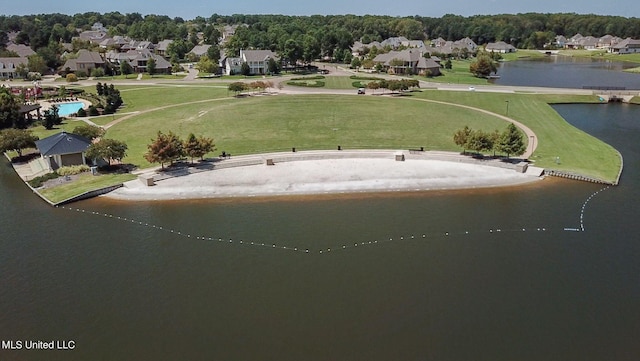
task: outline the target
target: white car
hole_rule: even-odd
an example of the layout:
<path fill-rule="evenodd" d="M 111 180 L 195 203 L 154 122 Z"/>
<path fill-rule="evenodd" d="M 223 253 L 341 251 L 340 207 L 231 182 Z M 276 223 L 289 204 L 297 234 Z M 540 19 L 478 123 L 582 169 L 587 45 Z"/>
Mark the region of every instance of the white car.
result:
<path fill-rule="evenodd" d="M 469 86 L 468 90 L 471 91 L 475 91 L 476 90 L 474 86 Z"/>

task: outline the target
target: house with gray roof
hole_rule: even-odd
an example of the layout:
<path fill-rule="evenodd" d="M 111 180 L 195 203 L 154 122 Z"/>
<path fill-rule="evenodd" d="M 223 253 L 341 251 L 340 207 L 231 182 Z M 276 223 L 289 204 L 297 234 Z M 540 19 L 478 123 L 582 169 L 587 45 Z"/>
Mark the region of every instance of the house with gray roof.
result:
<path fill-rule="evenodd" d="M 99 53 L 91 51 L 84 49 L 79 50 L 77 58 L 73 59 L 68 59 L 62 67 L 62 70 L 69 73 L 84 72 L 88 75 L 90 75 L 92 69 L 105 67 L 105 62 Z"/>
<path fill-rule="evenodd" d="M 425 58 L 421 52 L 416 49 L 407 49 L 402 51 L 394 51 L 376 56 L 373 60 L 374 63 L 381 64 L 386 71 L 392 74 L 415 74 L 437 76 L 441 74 L 440 69 L 440 65 L 432 58 Z"/>
<path fill-rule="evenodd" d="M 268 73 L 268 64 L 270 59 L 273 59 L 278 62 L 278 58 L 276 54 L 270 50 L 240 50 L 240 58 L 242 62 L 246 62 L 249 66 L 251 75 L 260 75 Z"/>
<path fill-rule="evenodd" d="M 6 45 L 6 49 L 15 53 L 20 57 L 26 58 L 29 56 L 36 54 L 36 52 L 28 46 L 27 46 L 23 44 L 12 44 L 14 43 Z"/>
<path fill-rule="evenodd" d="M 191 55 L 197 58 L 199 58 L 202 56 L 207 54 L 207 52 L 211 46 L 212 45 L 204 44 L 202 45 L 196 45 L 192 50 L 187 53 L 187 56 Z"/>
<path fill-rule="evenodd" d="M 612 53 L 621 54 L 627 54 L 640 53 L 640 40 L 628 38 L 624 40 L 611 47 L 609 51 Z"/>
<path fill-rule="evenodd" d="M 16 57 L 10 57 L 6 58 L 0 58 L 0 79 L 13 79 L 18 77 L 17 71 L 18 67 L 22 64 L 22 65 L 27 66 L 28 62 L 28 58 Z"/>
<path fill-rule="evenodd" d="M 124 62 L 128 62 L 134 73 L 142 73 L 147 72 L 148 61 L 152 58 L 155 62 L 155 73 L 162 74 L 171 74 L 172 68 L 171 63 L 161 56 L 145 49 L 146 50 L 130 50 L 123 53 L 115 51 L 111 51 L 106 54 L 106 59 L 117 68 Z"/>
<path fill-rule="evenodd" d="M 505 53 L 510 53 L 518 51 L 515 47 L 502 41 L 497 42 L 493 43 L 488 43 L 485 48 L 486 51 L 490 52 Z"/>
<path fill-rule="evenodd" d="M 174 42 L 172 41 L 174 40 L 167 39 L 160 41 L 155 47 L 155 53 L 161 56 L 166 56 L 166 52 L 170 44 Z"/>
<path fill-rule="evenodd" d="M 36 147 L 40 153 L 42 159 L 45 160 L 45 164 L 49 167 L 49 171 L 53 171 L 61 167 L 66 166 L 81 165 L 86 164 L 85 152 L 91 144 L 91 140 L 78 135 L 62 131 L 62 132 L 40 140 L 36 141 Z"/>

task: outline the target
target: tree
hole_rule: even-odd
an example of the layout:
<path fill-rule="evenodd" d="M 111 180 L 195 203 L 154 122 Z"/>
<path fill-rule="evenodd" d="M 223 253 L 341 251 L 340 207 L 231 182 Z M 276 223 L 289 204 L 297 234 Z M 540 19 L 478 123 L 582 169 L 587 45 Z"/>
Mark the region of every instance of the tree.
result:
<path fill-rule="evenodd" d="M 380 84 L 376 81 L 372 81 L 367 84 L 367 88 L 373 90 L 374 95 L 375 94 L 375 90 L 380 88 Z"/>
<path fill-rule="evenodd" d="M 455 144 L 463 148 L 463 153 L 466 153 L 466 148 L 468 141 L 470 138 L 472 131 L 468 126 L 463 127 L 465 128 L 459 130 L 454 133 L 453 139 Z"/>
<path fill-rule="evenodd" d="M 17 129 L 12 128 L 8 129 L 0 130 L 0 152 L 11 151 L 16 151 L 18 154 L 18 156 L 22 156 L 22 150 L 26 148 L 35 148 L 35 143 L 39 138 L 32 134 L 30 130 L 22 129 Z"/>
<path fill-rule="evenodd" d="M 491 135 L 480 130 L 472 131 L 469 137 L 465 146 L 469 149 L 474 151 L 478 153 L 482 153 L 484 151 L 491 150 L 493 147 L 493 143 L 491 139 Z"/>
<path fill-rule="evenodd" d="M 179 137 L 172 132 L 164 134 L 160 131 L 158 131 L 156 139 L 152 139 L 152 143 L 147 145 L 148 151 L 144 154 L 144 158 L 151 163 L 161 163 L 161 166 L 164 170 L 164 163 L 168 162 L 172 162 L 183 156 L 183 144 Z"/>
<path fill-rule="evenodd" d="M 96 85 L 96 91 L 97 95 L 101 96 L 104 95 L 103 88 L 102 84 L 99 81 Z"/>
<path fill-rule="evenodd" d="M 507 128 L 502 134 L 497 144 L 496 149 L 500 152 L 506 154 L 508 159 L 512 155 L 518 156 L 523 154 L 526 149 L 524 142 L 522 133 L 519 130 L 512 122 L 507 127 Z"/>
<path fill-rule="evenodd" d="M 33 54 L 33 55 L 28 56 L 28 61 L 27 66 L 30 72 L 38 72 L 42 74 L 46 73 L 46 72 L 48 68 L 44 58 L 41 56 L 37 54 Z"/>
<path fill-rule="evenodd" d="M 215 146 L 212 138 L 207 138 L 202 136 L 198 138 L 192 133 L 191 133 L 186 140 L 183 145 L 184 150 L 185 154 L 191 158 L 192 164 L 194 158 L 198 158 L 203 159 L 204 155 L 215 150 Z"/>
<path fill-rule="evenodd" d="M 357 70 L 362 64 L 362 63 L 359 57 L 353 57 L 352 61 L 351 62 L 351 68 L 355 68 Z"/>
<path fill-rule="evenodd" d="M 251 69 L 247 62 L 243 62 L 241 65 L 241 74 L 245 76 L 247 76 L 251 75 Z"/>
<path fill-rule="evenodd" d="M 0 129 L 13 127 L 20 124 L 20 115 L 19 111 L 20 107 L 16 97 L 12 94 L 8 88 L 0 87 Z"/>
<path fill-rule="evenodd" d="M 132 73 L 133 71 L 133 70 L 129 62 L 125 60 L 123 60 L 120 64 L 120 70 L 121 74 L 125 75 L 125 78 L 127 78 L 127 75 Z"/>
<path fill-rule="evenodd" d="M 202 72 L 207 73 L 212 73 L 214 74 L 218 72 L 219 68 L 218 64 L 212 61 L 207 55 L 203 55 L 200 59 L 197 64 L 197 68 Z"/>
<path fill-rule="evenodd" d="M 483 53 L 478 55 L 476 61 L 472 62 L 470 66 L 470 72 L 477 77 L 488 77 L 492 73 L 497 73 L 497 67 L 495 63 L 491 57 L 487 54 Z"/>
<path fill-rule="evenodd" d="M 451 59 L 447 59 L 444 65 L 445 69 L 451 70 L 452 68 L 452 63 Z"/>
<path fill-rule="evenodd" d="M 147 71 L 151 76 L 155 73 L 156 67 L 156 62 L 154 58 L 150 56 L 147 62 Z"/>
<path fill-rule="evenodd" d="M 62 123 L 62 119 L 59 115 L 59 110 L 58 106 L 54 105 L 53 106 L 44 112 L 44 125 L 47 130 L 53 129 L 54 125 L 58 125 Z"/>
<path fill-rule="evenodd" d="M 116 160 L 120 162 L 127 155 L 126 153 L 128 146 L 123 142 L 118 140 L 105 138 L 95 143 L 92 143 L 87 150 L 86 153 L 87 158 L 95 160 L 100 158 L 108 160 L 110 166 L 113 160 Z"/>
<path fill-rule="evenodd" d="M 280 72 L 280 68 L 278 64 L 275 59 L 271 58 L 269 58 L 268 63 L 268 70 L 270 74 L 279 74 Z"/>
<path fill-rule="evenodd" d="M 86 138 L 92 140 L 102 137 L 105 133 L 104 129 L 100 127 L 87 124 L 77 126 L 73 129 L 72 133 Z"/>
<path fill-rule="evenodd" d="M 235 95 L 238 96 L 240 92 L 244 91 L 247 87 L 245 83 L 241 82 L 235 82 L 230 84 L 229 83 L 228 90 L 231 91 L 232 91 L 236 93 Z"/>

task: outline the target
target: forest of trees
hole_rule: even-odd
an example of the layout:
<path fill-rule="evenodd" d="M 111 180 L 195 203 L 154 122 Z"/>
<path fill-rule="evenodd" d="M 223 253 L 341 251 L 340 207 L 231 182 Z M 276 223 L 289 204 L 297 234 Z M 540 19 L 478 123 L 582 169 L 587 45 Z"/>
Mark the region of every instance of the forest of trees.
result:
<path fill-rule="evenodd" d="M 242 48 L 270 49 L 281 53 L 288 52 L 302 59 L 317 55 L 328 55 L 348 49 L 356 39 L 365 43 L 382 40 L 395 36 L 403 36 L 412 39 L 432 39 L 441 37 L 447 40 L 457 40 L 468 36 L 479 45 L 501 40 L 520 48 L 536 47 L 541 40 L 557 35 L 571 36 L 580 33 L 584 36 L 602 36 L 606 34 L 622 37 L 640 38 L 640 19 L 615 16 L 583 15 L 570 13 L 558 14 L 531 13 L 512 15 L 481 15 L 468 17 L 448 15 L 438 18 L 416 16 L 412 17 L 337 15 L 292 16 L 278 15 L 236 15 L 226 16 L 214 14 L 208 18 L 200 17 L 187 21 L 182 18 L 162 15 L 142 15 L 138 13 L 122 14 L 118 12 L 101 13 L 91 12 L 76 15 L 49 14 L 18 16 L 0 16 L 0 49 L 7 42 L 6 33 L 17 32 L 16 42 L 28 45 L 43 55 L 59 50 L 55 44 L 71 41 L 78 33 L 77 29 L 86 30 L 98 21 L 108 29 L 109 35 L 125 35 L 137 40 L 148 40 L 154 43 L 164 39 L 182 40 L 193 43 L 198 41 L 196 34 L 202 31 L 205 43 L 215 45 L 220 35 L 220 25 L 247 24 L 238 29 L 234 38 L 227 46 L 234 52 Z"/>

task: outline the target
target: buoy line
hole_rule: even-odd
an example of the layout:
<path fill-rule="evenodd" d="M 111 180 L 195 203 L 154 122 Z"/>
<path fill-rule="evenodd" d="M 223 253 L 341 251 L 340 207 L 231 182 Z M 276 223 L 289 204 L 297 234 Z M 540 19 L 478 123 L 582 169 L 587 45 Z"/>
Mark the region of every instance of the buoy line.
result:
<path fill-rule="evenodd" d="M 438 232 L 422 233 L 355 242 L 346 242 L 330 247 L 315 250 L 305 247 L 299 247 L 268 242 L 207 235 L 200 235 L 179 230 L 125 217 L 77 208 L 65 206 L 59 206 L 59 208 L 79 213 L 107 218 L 117 221 L 123 222 L 138 226 L 145 227 L 158 231 L 166 232 L 176 236 L 192 239 L 223 244 L 232 244 L 240 246 L 268 248 L 307 254 L 325 254 L 365 247 L 393 243 L 404 243 L 412 241 L 416 241 L 432 239 L 440 239 L 462 237 L 471 237 L 475 235 L 488 234 L 547 232 L 552 231 L 545 227 L 530 227 L 503 229 L 501 228 L 491 228 L 482 230 L 453 232 Z M 564 231 L 569 230 L 565 228 Z"/>
<path fill-rule="evenodd" d="M 584 220 L 585 212 L 589 203 L 597 196 L 601 193 L 611 188 L 610 186 L 607 186 L 594 193 L 589 197 L 587 199 L 583 204 L 580 213 L 580 228 L 579 230 L 583 232 L 585 231 L 585 227 Z"/>

